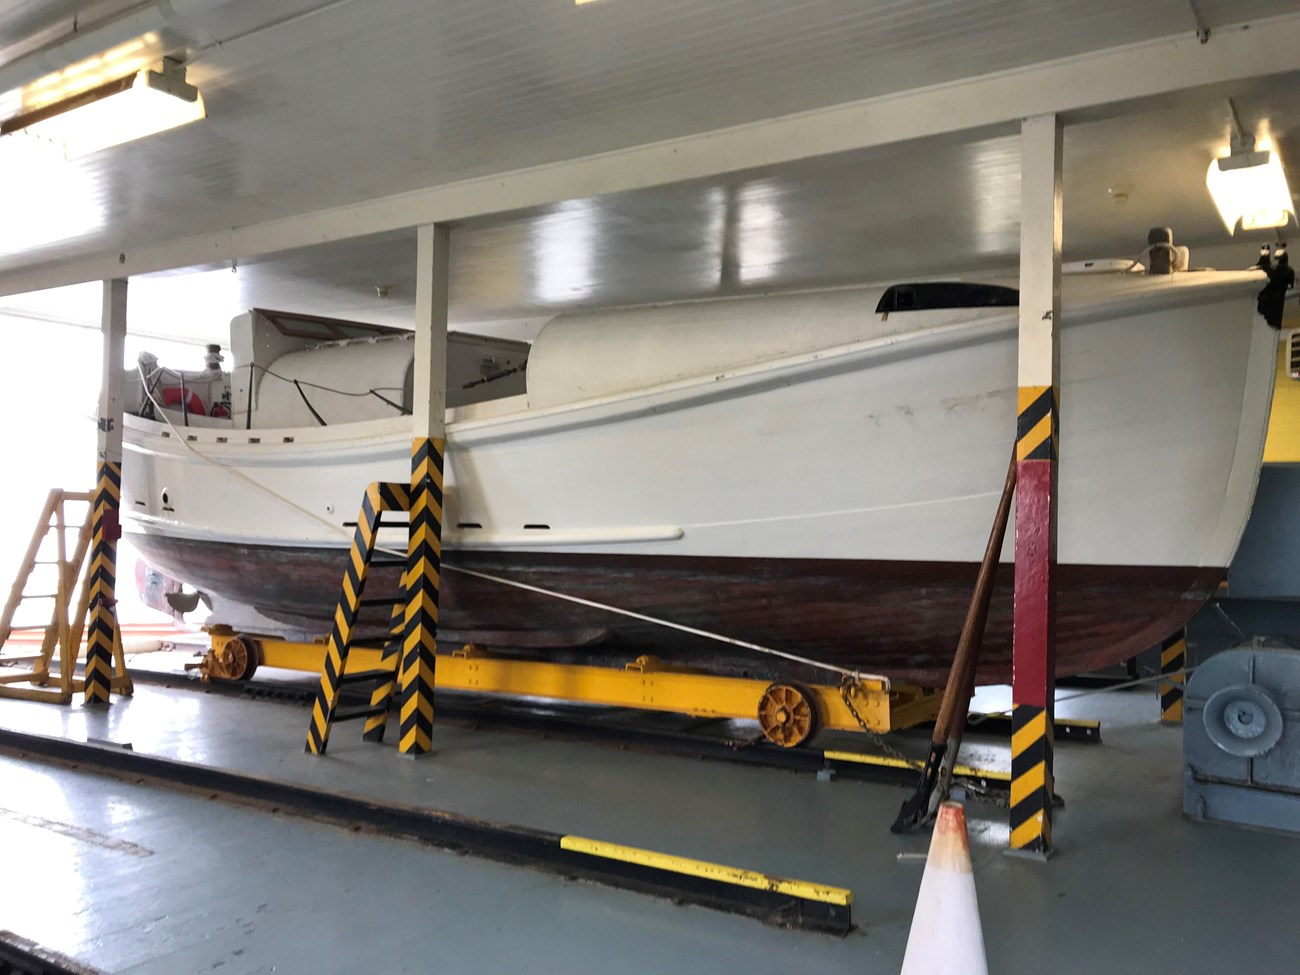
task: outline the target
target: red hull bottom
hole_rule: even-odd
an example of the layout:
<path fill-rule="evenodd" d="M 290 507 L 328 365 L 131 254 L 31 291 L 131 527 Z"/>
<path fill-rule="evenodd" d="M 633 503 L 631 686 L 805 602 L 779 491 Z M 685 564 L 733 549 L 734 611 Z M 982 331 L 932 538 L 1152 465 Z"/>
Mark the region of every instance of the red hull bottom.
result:
<path fill-rule="evenodd" d="M 944 684 L 978 566 L 960 563 L 463 552 L 448 552 L 449 563 L 847 667 L 937 686 Z M 642 654 L 722 673 L 827 681 L 827 673 L 663 627 L 456 573 L 443 572 L 440 637 L 458 643 L 472 640 L 496 649 L 573 662 L 623 662 Z M 1056 664 L 1058 675 L 1080 673 L 1125 660 L 1178 629 L 1202 606 L 1227 573 L 1219 568 L 1060 565 L 1058 572 Z M 345 566 L 346 550 L 255 546 L 132 534 L 131 541 L 150 564 L 167 575 L 230 601 L 246 604 L 291 629 L 328 633 Z M 1012 568 L 999 569 L 979 670 L 979 683 L 1010 682 L 1012 656 Z M 397 570 L 375 569 L 366 597 L 395 594 Z M 362 619 L 362 627 L 378 632 L 388 614 L 377 608 Z"/>

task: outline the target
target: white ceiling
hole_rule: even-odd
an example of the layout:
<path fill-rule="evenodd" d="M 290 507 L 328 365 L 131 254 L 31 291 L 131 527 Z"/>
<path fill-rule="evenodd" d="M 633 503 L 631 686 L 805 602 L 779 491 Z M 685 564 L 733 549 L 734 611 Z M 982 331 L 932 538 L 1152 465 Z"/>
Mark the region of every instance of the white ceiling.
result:
<path fill-rule="evenodd" d="M 23 39 L 47 27 L 76 15 L 78 10 L 91 6 L 83 0 L 0 0 L 0 52 L 6 51 L 20 43 Z"/>
<path fill-rule="evenodd" d="M 0 272 L 209 232 L 475 176 L 547 163 L 1194 30 L 1188 0 L 808 0 L 605 0 L 576 7 L 571 0 L 262 0 L 234 0 L 207 16 L 169 25 L 169 35 L 189 37 L 190 78 L 203 89 L 210 116 L 205 122 L 67 164 L 8 171 L 5 219 L 0 224 Z M 461 323 L 541 317 L 573 305 L 618 304 L 836 283 L 1010 264 L 1018 247 L 1018 146 L 1011 132 L 977 139 L 931 139 L 666 187 L 587 199 L 460 226 L 453 233 L 453 319 Z M 1292 75 L 1179 94 L 1117 116 L 1070 125 L 1066 137 L 1066 248 L 1070 257 L 1137 253 L 1149 224 L 1171 224 L 1182 241 L 1203 246 L 1228 240 L 1204 190 L 1204 170 L 1227 137 L 1226 95 L 1232 94 L 1249 128 L 1270 130 L 1286 158 L 1300 159 L 1300 76 Z M 414 257 L 413 232 L 397 232 L 258 258 L 198 276 L 133 278 L 133 321 L 143 329 L 219 335 L 236 309 L 258 303 L 384 321 L 409 321 Z M 0 0 L 0 52 L 18 36 L 88 4 Z M 1300 10 L 1300 0 L 1195 0 L 1202 22 L 1211 26 Z M 387 300 L 375 296 L 375 285 L 391 285 Z"/>
<path fill-rule="evenodd" d="M 608 0 L 576 6 L 571 0 L 335 0 L 313 16 L 284 20 L 295 12 L 322 6 L 319 0 L 237 0 L 181 24 L 192 34 L 190 77 L 204 90 L 208 121 L 59 167 L 41 164 L 23 171 L 24 192 L 10 206 L 0 238 L 0 271 L 55 258 L 157 242 L 176 236 L 178 220 L 193 234 L 490 173 L 515 169 L 970 76 L 1193 29 L 1189 0 L 855 0 L 655 0 Z M 1196 0 L 1202 19 L 1212 25 L 1242 18 L 1242 5 L 1228 0 Z M 1248 15 L 1257 18 L 1300 8 L 1295 0 L 1252 0 Z M 35 4 L 22 0 L 0 10 L 30 22 Z"/>

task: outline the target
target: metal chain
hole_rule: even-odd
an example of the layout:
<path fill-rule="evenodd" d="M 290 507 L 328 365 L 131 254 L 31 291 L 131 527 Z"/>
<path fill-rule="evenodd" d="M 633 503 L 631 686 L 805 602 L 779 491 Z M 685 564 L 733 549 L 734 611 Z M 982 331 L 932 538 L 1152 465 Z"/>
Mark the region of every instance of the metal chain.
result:
<path fill-rule="evenodd" d="M 1004 808 L 1009 808 L 1010 804 L 1009 793 L 984 786 L 977 781 L 968 777 L 953 775 L 953 784 L 960 782 L 961 788 L 965 790 L 967 794 L 977 797 L 984 803 L 998 806 Z"/>
<path fill-rule="evenodd" d="M 852 702 L 851 695 L 854 682 L 847 678 L 841 683 L 840 692 L 846 706 L 859 725 L 862 732 L 879 748 L 891 756 L 907 762 L 910 767 L 918 771 L 924 770 L 924 762 L 910 757 L 889 743 L 884 736 L 869 727 Z M 978 797 L 984 802 L 1009 807 L 1009 798 L 996 789 L 987 787 L 968 777 L 953 774 L 953 782 L 960 781 L 962 786 L 968 793 Z"/>
<path fill-rule="evenodd" d="M 839 688 L 841 697 L 850 713 L 859 725 L 862 733 L 878 748 L 891 757 L 899 759 L 905 762 L 911 767 L 919 771 L 924 768 L 924 763 L 907 755 L 887 741 L 884 735 L 870 728 L 855 706 L 851 699 L 852 691 L 858 686 L 858 682 L 846 676 L 842 681 Z"/>

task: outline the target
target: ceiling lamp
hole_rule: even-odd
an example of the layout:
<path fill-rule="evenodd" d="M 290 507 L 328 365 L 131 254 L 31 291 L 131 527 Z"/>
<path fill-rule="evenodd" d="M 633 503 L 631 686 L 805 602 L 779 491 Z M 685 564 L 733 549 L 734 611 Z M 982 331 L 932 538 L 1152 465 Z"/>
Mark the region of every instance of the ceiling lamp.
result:
<path fill-rule="evenodd" d="M 0 125 L 0 136 L 22 133 L 60 145 L 67 159 L 75 158 L 174 128 L 206 117 L 204 104 L 198 89 L 186 82 L 184 65 L 166 58 L 160 70 L 144 70 L 119 78 L 63 100 L 12 118 Z"/>
<path fill-rule="evenodd" d="M 1228 232 L 1235 234 L 1238 223 L 1244 231 L 1275 228 L 1288 225 L 1295 216 L 1295 208 L 1279 155 L 1269 148 L 1257 149 L 1254 137 L 1245 132 L 1230 99 L 1228 105 L 1232 121 L 1231 145 L 1229 154 L 1213 161 L 1207 171 L 1206 184 Z"/>

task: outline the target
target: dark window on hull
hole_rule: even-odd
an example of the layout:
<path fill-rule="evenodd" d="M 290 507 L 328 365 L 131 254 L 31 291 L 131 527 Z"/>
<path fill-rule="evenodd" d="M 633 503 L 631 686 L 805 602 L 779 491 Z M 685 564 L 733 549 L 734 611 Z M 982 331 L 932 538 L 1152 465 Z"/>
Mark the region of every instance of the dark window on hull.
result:
<path fill-rule="evenodd" d="M 882 296 L 876 309 L 877 313 L 958 308 L 1018 307 L 1018 289 L 1004 286 L 962 282 L 928 282 L 890 286 Z"/>

